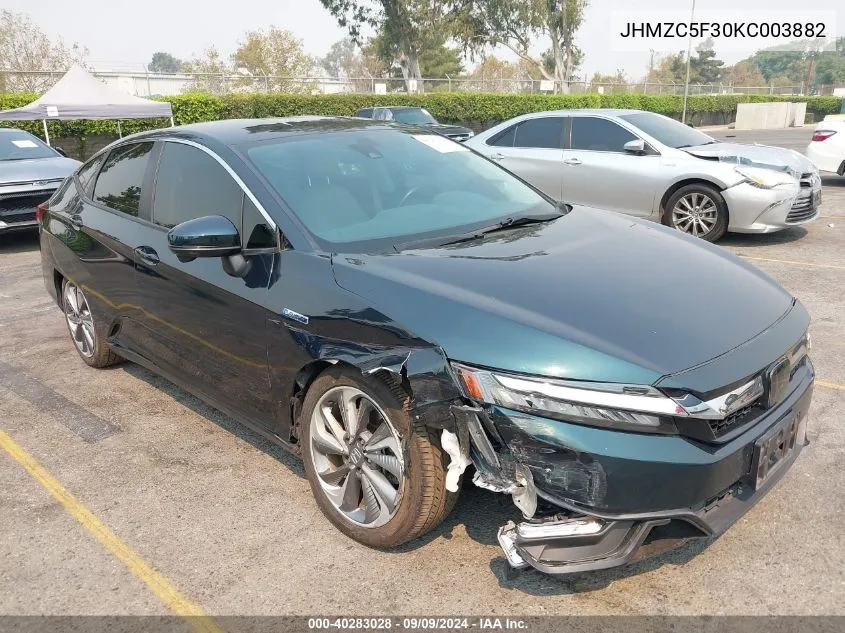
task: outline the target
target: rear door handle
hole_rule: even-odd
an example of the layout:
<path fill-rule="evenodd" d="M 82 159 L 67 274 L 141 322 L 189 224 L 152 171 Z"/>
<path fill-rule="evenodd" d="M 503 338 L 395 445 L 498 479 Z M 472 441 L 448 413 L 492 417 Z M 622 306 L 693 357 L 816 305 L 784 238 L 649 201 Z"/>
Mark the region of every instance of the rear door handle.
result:
<path fill-rule="evenodd" d="M 491 154 L 490 153 L 489 158 L 495 161 L 499 161 L 504 159 L 505 155 L 501 153 L 496 152 L 496 153 Z"/>
<path fill-rule="evenodd" d="M 575 166 L 583 164 L 581 160 L 577 158 L 571 158 L 563 160 L 565 161 L 562 162 L 567 165 L 573 165 Z"/>
<path fill-rule="evenodd" d="M 146 246 L 141 246 L 134 249 L 134 251 L 140 260 L 151 266 L 156 265 L 161 261 L 157 253 L 152 247 Z"/>

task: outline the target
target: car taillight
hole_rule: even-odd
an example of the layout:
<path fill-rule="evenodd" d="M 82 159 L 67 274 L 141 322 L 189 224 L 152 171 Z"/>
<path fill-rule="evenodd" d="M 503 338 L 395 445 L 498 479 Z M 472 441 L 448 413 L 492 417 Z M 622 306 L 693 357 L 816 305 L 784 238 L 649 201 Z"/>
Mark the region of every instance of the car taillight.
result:
<path fill-rule="evenodd" d="M 816 130 L 813 134 L 811 141 L 816 142 L 824 141 L 825 140 L 836 134 L 836 131 L 830 130 Z"/>
<path fill-rule="evenodd" d="M 41 224 L 44 216 L 49 209 L 49 203 L 46 201 L 36 206 L 35 216 L 38 223 Z"/>

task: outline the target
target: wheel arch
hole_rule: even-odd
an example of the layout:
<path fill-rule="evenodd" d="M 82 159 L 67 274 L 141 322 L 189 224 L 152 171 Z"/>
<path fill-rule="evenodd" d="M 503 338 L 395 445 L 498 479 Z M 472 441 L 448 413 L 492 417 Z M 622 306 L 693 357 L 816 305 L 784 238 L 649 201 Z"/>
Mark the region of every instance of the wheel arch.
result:
<path fill-rule="evenodd" d="M 445 356 L 440 348 L 403 348 L 375 351 L 369 355 L 339 355 L 312 359 L 297 370 L 289 395 L 291 439 L 297 443 L 301 435 L 299 428 L 302 406 L 309 389 L 316 379 L 329 368 L 341 368 L 379 380 L 395 393 L 402 393 L 405 400 L 404 406 L 413 420 L 432 427 L 454 429 L 454 420 L 449 407 L 463 397 L 451 376 Z"/>
<path fill-rule="evenodd" d="M 714 188 L 720 192 L 724 191 L 727 187 L 714 180 L 696 176 L 682 179 L 674 183 L 666 190 L 661 198 L 659 206 L 659 220 L 663 221 L 664 214 L 666 209 L 666 205 L 671 197 L 676 192 L 683 187 L 690 185 L 706 185 Z M 730 209 L 727 209 L 728 215 L 728 222 L 730 219 Z"/>

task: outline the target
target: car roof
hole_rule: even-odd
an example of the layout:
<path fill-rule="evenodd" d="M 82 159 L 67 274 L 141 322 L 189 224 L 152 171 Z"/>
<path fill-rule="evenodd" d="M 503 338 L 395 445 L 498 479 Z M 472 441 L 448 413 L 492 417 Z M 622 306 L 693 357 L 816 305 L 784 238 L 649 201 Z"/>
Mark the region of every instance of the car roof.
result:
<path fill-rule="evenodd" d="M 591 115 L 614 116 L 620 116 L 630 114 L 635 114 L 648 113 L 647 111 L 635 109 L 622 109 L 600 108 L 585 108 L 583 109 L 565 109 L 545 111 L 541 111 L 530 113 L 530 115 L 546 115 L 550 114 L 567 115 Z"/>
<path fill-rule="evenodd" d="M 30 136 L 34 136 L 29 132 L 18 128 L 8 127 L 0 127 L 0 134 L 4 135 L 21 134 L 25 134 Z"/>
<path fill-rule="evenodd" d="M 190 124 L 169 128 L 162 128 L 133 135 L 133 139 L 153 139 L 159 137 L 178 137 L 204 141 L 218 142 L 227 145 L 236 145 L 249 142 L 256 142 L 312 133 L 403 127 L 393 123 L 360 118 L 345 117 L 296 116 L 294 117 L 251 119 L 231 119 Z"/>

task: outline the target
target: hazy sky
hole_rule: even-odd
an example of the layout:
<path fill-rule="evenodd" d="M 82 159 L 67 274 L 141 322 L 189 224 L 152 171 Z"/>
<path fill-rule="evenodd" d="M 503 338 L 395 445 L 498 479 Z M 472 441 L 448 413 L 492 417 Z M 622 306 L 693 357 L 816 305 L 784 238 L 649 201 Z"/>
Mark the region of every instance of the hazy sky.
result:
<path fill-rule="evenodd" d="M 306 51 L 313 55 L 324 55 L 333 42 L 343 37 L 345 33 L 318 0 L 239 0 L 232 2 L 193 2 L 189 0 L 146 0 L 132 5 L 115 0 L 3 0 L 3 8 L 27 13 L 52 37 L 62 37 L 67 43 L 78 42 L 90 48 L 90 64 L 96 68 L 142 66 L 148 62 L 153 52 L 163 50 L 184 59 L 212 44 L 225 54 L 231 54 L 244 30 L 275 25 L 292 31 L 303 40 Z M 576 40 L 585 53 L 585 62 L 581 72 L 590 75 L 597 70 L 609 73 L 620 67 L 631 77 L 643 76 L 650 53 L 613 50 L 610 34 L 610 13 L 616 10 L 641 10 L 682 9 L 687 14 L 692 0 L 591 0 Z M 809 0 L 801 3 L 791 0 L 697 0 L 696 10 L 752 10 L 763 20 L 766 10 L 794 10 L 796 6 L 819 10 L 834 10 L 845 5 L 841 0 Z M 720 50 L 718 44 L 716 50 L 720 58 L 730 64 L 746 56 L 748 52 Z M 837 32 L 845 31 L 845 7 L 837 13 Z M 686 40 L 678 40 L 677 50 L 686 48 Z M 501 57 L 513 57 L 505 52 Z"/>

